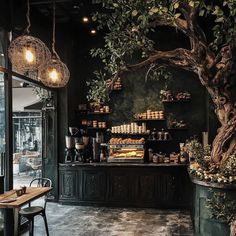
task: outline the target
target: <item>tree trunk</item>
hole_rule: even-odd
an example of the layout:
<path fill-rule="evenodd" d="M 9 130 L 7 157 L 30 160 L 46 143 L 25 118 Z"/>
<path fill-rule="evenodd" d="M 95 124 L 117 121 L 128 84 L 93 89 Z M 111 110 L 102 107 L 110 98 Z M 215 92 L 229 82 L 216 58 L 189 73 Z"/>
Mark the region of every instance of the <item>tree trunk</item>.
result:
<path fill-rule="evenodd" d="M 224 73 L 220 73 L 216 73 L 217 77 L 220 74 L 222 79 L 220 80 L 216 79 L 216 76 L 211 77 L 209 73 L 204 70 L 199 70 L 198 72 L 201 83 L 205 86 L 210 95 L 215 106 L 215 112 L 219 121 L 221 125 L 215 138 L 212 145 L 212 151 L 211 155 L 212 159 L 215 163 L 222 164 L 229 158 L 229 156 L 236 152 L 236 112 L 235 85 L 231 86 L 234 83 L 231 83 L 232 74 L 230 70 Z M 227 81 L 227 83 L 222 83 L 222 81 Z M 233 70 L 234 77 L 235 74 Z"/>
<path fill-rule="evenodd" d="M 213 141 L 212 150 L 211 157 L 212 155 L 212 160 L 216 163 L 222 164 L 223 163 L 229 158 L 229 156 L 236 152 L 236 116 L 234 116 L 231 120 L 224 125 L 223 125 L 218 129 L 218 133 Z"/>

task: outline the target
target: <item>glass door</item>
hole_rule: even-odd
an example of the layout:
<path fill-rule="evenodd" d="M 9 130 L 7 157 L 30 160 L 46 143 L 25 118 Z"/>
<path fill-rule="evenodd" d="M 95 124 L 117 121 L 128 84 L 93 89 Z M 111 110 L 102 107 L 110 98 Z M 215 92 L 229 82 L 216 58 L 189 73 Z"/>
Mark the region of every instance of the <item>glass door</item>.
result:
<path fill-rule="evenodd" d="M 38 95 L 36 86 L 23 81 L 17 77 L 13 77 L 12 84 L 12 101 L 13 137 L 13 187 L 18 188 L 21 186 L 28 186 L 33 178 L 42 176 L 42 145 L 43 141 L 42 136 L 42 112 L 43 104 Z"/>

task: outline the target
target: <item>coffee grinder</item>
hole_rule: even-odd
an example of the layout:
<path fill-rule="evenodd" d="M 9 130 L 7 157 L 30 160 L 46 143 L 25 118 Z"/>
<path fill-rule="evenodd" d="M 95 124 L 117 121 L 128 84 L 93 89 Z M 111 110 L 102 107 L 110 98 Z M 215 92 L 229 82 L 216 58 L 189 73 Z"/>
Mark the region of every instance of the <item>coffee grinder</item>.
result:
<path fill-rule="evenodd" d="M 66 151 L 65 159 L 65 163 L 72 162 L 73 162 L 75 154 L 75 144 L 74 137 L 70 136 L 65 136 L 66 146 L 65 153 Z"/>

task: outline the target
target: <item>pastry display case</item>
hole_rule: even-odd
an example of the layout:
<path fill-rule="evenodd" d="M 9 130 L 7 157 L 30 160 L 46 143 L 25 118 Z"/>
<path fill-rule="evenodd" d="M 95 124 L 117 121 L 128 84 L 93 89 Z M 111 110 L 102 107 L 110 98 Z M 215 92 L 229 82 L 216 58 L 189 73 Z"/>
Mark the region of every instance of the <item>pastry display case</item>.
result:
<path fill-rule="evenodd" d="M 130 138 L 128 139 L 112 138 L 108 144 L 109 152 L 108 162 L 125 162 L 138 163 L 142 163 L 144 162 L 145 142 L 143 138 L 139 139 L 132 139 Z"/>

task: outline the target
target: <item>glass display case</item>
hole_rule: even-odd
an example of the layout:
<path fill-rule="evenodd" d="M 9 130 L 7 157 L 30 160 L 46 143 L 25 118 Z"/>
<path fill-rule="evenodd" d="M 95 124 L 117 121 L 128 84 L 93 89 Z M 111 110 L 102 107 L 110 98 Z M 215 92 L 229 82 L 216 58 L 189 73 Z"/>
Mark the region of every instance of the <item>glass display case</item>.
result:
<path fill-rule="evenodd" d="M 108 162 L 124 162 L 143 163 L 144 161 L 144 153 L 145 149 L 144 147 L 144 143 L 142 144 L 108 144 L 109 152 Z"/>

